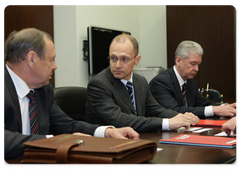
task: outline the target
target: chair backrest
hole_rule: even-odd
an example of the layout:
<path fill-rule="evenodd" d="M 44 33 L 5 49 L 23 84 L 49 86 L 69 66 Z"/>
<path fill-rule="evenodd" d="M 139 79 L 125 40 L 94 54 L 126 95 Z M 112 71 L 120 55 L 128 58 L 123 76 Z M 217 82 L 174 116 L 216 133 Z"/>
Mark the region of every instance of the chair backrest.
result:
<path fill-rule="evenodd" d="M 87 88 L 83 87 L 78 87 L 72 86 L 74 87 L 62 87 L 54 88 L 54 99 L 57 105 L 68 115 L 75 120 L 80 120 L 85 121 L 85 107 L 87 95 Z"/>

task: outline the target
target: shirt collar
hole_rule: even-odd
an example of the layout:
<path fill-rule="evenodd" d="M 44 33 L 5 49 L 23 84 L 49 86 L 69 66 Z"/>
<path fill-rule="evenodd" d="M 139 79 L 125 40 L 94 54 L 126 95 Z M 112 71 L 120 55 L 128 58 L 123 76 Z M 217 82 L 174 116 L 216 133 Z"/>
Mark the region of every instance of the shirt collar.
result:
<path fill-rule="evenodd" d="M 177 66 L 174 66 L 173 69 L 175 73 L 177 78 L 181 88 L 183 84 L 186 83 L 187 85 L 187 81 L 184 81 L 183 79 L 179 74 L 175 67 Z"/>
<path fill-rule="evenodd" d="M 30 90 L 34 90 L 33 89 L 29 89 L 28 85 L 19 77 L 7 66 L 7 65 L 6 63 L 6 67 L 11 77 L 16 90 L 17 94 L 20 99 L 24 98 L 29 92 Z"/>
<path fill-rule="evenodd" d="M 126 87 L 126 85 L 128 81 L 132 82 L 133 85 L 132 76 L 133 78 L 133 73 L 131 73 L 131 76 L 129 80 L 121 79 L 121 81 Z"/>

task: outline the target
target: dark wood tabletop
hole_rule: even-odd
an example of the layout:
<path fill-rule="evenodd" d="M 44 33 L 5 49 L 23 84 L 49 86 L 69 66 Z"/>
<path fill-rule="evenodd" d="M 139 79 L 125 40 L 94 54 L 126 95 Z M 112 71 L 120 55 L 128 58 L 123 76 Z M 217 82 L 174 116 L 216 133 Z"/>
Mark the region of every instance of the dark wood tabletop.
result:
<path fill-rule="evenodd" d="M 213 147 L 195 146 L 184 145 L 170 144 L 160 144 L 159 141 L 161 139 L 165 139 L 172 138 L 181 134 L 192 134 L 192 132 L 172 130 L 173 131 L 164 131 L 160 133 L 140 133 L 140 138 L 155 141 L 157 144 L 158 150 L 154 158 L 144 163 L 151 164 L 217 164 L 230 163 L 234 163 L 236 159 L 236 148 L 230 149 Z M 194 135 L 198 135 L 213 136 L 216 134 L 221 132 L 221 128 L 214 128 L 210 127 L 209 130 L 201 133 L 194 133 Z M 13 164 L 17 163 L 21 163 L 21 159 L 14 159 L 12 160 L 4 160 L 8 163 Z M 207 128 L 209 127 L 204 127 Z"/>
<path fill-rule="evenodd" d="M 233 163 L 236 159 L 236 148 L 231 149 L 219 148 L 215 147 L 193 146 L 184 145 L 170 144 L 161 144 L 159 143 L 159 139 L 164 139 L 171 138 L 177 136 L 181 134 L 192 134 L 192 132 L 180 131 L 165 131 L 167 132 L 155 133 L 140 133 L 140 138 L 142 139 L 146 139 L 154 141 L 157 143 L 158 150 L 154 158 L 153 159 L 146 162 L 144 163 L 157 164 L 212 164 Z M 199 133 L 194 133 L 194 135 L 200 135 L 213 136 L 218 133 L 221 132 L 221 128 L 211 128 L 211 129 L 205 132 Z"/>

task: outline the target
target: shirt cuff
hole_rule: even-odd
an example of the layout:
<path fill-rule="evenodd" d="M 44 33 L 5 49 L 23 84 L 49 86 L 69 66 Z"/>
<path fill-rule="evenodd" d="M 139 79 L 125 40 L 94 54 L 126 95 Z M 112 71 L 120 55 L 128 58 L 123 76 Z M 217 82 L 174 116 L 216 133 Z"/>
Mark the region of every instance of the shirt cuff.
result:
<path fill-rule="evenodd" d="M 212 106 L 206 106 L 204 110 L 204 113 L 205 117 L 215 116 L 214 115 Z"/>
<path fill-rule="evenodd" d="M 162 130 L 169 130 L 169 119 L 165 118 L 163 118 L 162 125 Z"/>
<path fill-rule="evenodd" d="M 55 136 L 54 135 L 46 135 L 46 138 L 50 138 Z"/>
<path fill-rule="evenodd" d="M 93 135 L 95 137 L 105 137 L 105 132 L 108 127 L 110 127 L 114 128 L 114 126 L 101 126 L 99 127 L 95 130 L 95 131 Z"/>

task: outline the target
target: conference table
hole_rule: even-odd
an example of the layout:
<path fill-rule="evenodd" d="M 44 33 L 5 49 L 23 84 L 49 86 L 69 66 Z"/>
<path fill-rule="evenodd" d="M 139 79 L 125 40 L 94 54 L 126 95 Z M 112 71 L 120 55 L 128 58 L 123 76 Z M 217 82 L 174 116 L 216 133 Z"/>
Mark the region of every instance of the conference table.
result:
<path fill-rule="evenodd" d="M 182 134 L 193 134 L 193 132 L 185 131 L 172 130 L 170 131 L 164 131 L 160 133 L 140 133 L 140 138 L 155 141 L 157 144 L 157 150 L 156 154 L 153 159 L 143 163 L 148 164 L 225 164 L 234 163 L 236 159 L 236 147 L 231 149 L 225 148 L 210 147 L 198 146 L 181 145 L 173 144 L 160 144 L 159 141 L 161 139 L 166 139 L 175 137 Z M 221 132 L 221 128 L 214 128 L 204 127 L 208 129 L 207 131 L 200 133 L 194 133 L 194 135 L 198 135 L 213 136 L 216 134 Z M 6 162 L 10 163 L 20 163 L 22 159 L 18 159 L 14 160 L 6 160 Z"/>

